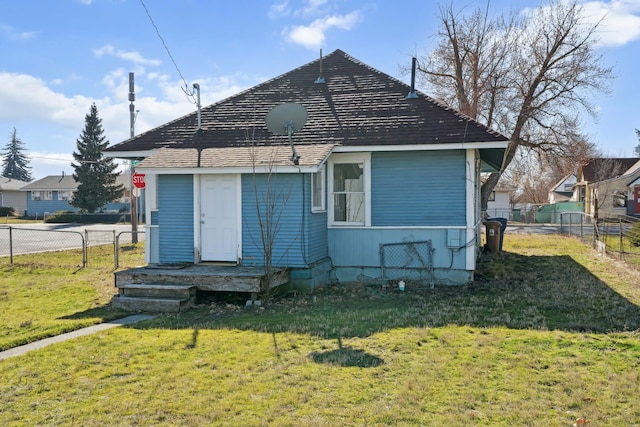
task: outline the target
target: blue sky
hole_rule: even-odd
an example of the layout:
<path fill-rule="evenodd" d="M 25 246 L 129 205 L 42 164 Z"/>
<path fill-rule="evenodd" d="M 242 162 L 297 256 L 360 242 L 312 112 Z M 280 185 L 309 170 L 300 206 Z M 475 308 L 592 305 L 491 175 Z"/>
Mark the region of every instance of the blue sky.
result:
<path fill-rule="evenodd" d="M 5 146 L 14 127 L 28 150 L 34 178 L 73 172 L 70 163 L 91 102 L 96 102 L 107 139 L 114 145 L 129 136 L 128 72 L 134 72 L 136 81 L 137 134 L 194 111 L 195 107 L 183 92 L 182 76 L 190 89 L 194 83 L 200 84 L 202 105 L 207 105 L 316 59 L 321 47 L 326 54 L 338 48 L 377 69 L 407 82 L 410 78 L 399 71 L 410 64 L 411 58 L 432 46 L 437 28 L 438 2 L 421 0 L 281 0 L 267 1 L 247 0 L 225 1 L 195 0 L 23 0 L 0 2 L 0 148 Z M 640 0 L 582 1 L 587 11 L 596 18 L 608 13 L 601 31 L 601 47 L 607 65 L 614 66 L 616 77 L 609 94 L 598 94 L 594 101 L 600 113 L 597 122 L 585 115 L 585 129 L 604 152 L 616 156 L 631 156 L 638 142 L 634 129 L 640 127 L 639 103 L 640 97 Z M 490 12 L 496 14 L 538 6 L 539 1 L 490 0 Z M 486 5 L 486 1 L 454 0 L 454 10 Z M 149 12 L 170 52 L 170 58 L 144 8 Z"/>

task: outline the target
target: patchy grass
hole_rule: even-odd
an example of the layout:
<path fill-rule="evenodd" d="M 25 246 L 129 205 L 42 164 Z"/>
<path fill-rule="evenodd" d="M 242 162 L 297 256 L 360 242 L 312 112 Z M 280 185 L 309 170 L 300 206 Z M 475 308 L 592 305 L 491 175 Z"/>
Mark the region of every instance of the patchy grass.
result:
<path fill-rule="evenodd" d="M 0 275 L 2 282 L 0 289 L 0 350 L 2 350 L 123 316 L 126 312 L 113 310 L 107 305 L 116 292 L 113 276 L 113 250 L 109 251 L 105 250 L 100 253 L 94 247 L 88 268 L 82 269 L 82 254 L 80 250 L 14 256 L 14 264 L 10 265 L 6 258 L 0 259 Z M 142 257 L 143 247 L 141 243 L 133 250 L 122 252 L 121 263 L 122 267 L 131 266 Z"/>
<path fill-rule="evenodd" d="M 220 297 L 205 300 L 194 310 L 88 336 L 0 362 L 0 423 L 4 425 L 132 425 L 333 426 L 337 425 L 464 426 L 572 426 L 580 416 L 588 419 L 591 425 L 640 425 L 640 293 L 638 275 L 618 263 L 598 255 L 576 240 L 554 236 L 506 236 L 505 252 L 484 263 L 475 283 L 462 287 L 437 287 L 432 291 L 410 289 L 403 293 L 371 286 L 329 287 L 307 295 L 282 297 L 261 309 L 248 310 Z"/>

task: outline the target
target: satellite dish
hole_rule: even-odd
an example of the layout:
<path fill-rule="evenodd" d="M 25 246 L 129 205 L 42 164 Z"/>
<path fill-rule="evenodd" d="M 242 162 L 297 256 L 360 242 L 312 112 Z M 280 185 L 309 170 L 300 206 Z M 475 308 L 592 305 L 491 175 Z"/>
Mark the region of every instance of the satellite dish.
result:
<path fill-rule="evenodd" d="M 298 164 L 300 157 L 296 152 L 292 142 L 292 135 L 299 130 L 305 125 L 308 115 L 305 107 L 296 103 L 284 103 L 273 108 L 266 116 L 266 125 L 270 132 L 277 135 L 287 135 L 292 151 L 291 159 L 294 164 Z"/>
<path fill-rule="evenodd" d="M 275 107 L 266 115 L 266 125 L 270 132 L 279 135 L 288 135 L 296 132 L 302 128 L 306 122 L 308 115 L 305 107 L 296 103 L 285 103 Z"/>

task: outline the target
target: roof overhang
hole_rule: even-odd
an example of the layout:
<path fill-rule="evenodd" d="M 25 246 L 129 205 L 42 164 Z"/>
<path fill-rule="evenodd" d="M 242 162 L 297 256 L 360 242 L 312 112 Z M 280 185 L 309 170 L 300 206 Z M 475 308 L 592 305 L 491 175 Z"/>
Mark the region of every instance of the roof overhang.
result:
<path fill-rule="evenodd" d="M 483 148 L 479 149 L 479 153 L 481 161 L 481 172 L 497 172 L 501 170 L 502 165 L 506 148 L 506 146 L 502 148 Z"/>
<path fill-rule="evenodd" d="M 104 157 L 113 158 L 128 159 L 133 160 L 142 158 L 146 158 L 150 156 L 159 149 L 155 149 L 153 150 L 129 151 L 103 151 Z"/>
<path fill-rule="evenodd" d="M 354 152 L 398 151 L 430 151 L 453 150 L 480 149 L 494 149 L 501 150 L 503 154 L 510 141 L 492 141 L 490 142 L 456 143 L 430 144 L 387 145 L 373 145 L 351 146 L 344 146 L 340 145 L 335 147 L 333 152 L 337 153 Z"/>
<path fill-rule="evenodd" d="M 295 146 L 295 151 L 299 158 L 297 165 L 292 160 L 292 150 L 290 145 L 241 147 L 173 149 L 165 148 L 158 150 L 135 167 L 138 172 L 150 174 L 217 174 L 276 173 L 313 173 L 318 171 L 326 161 L 334 148 L 334 144 L 316 144 L 312 145 L 301 145 Z"/>

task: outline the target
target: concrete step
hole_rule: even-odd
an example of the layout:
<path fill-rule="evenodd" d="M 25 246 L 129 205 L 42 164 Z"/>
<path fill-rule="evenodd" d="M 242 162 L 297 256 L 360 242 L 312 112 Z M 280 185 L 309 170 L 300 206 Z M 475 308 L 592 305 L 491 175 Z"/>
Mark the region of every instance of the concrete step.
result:
<path fill-rule="evenodd" d="M 161 298 L 186 299 L 194 300 L 196 295 L 196 286 L 192 285 L 177 285 L 155 284 L 129 283 L 118 284 L 119 296 L 134 297 Z"/>
<path fill-rule="evenodd" d="M 137 311 L 157 313 L 177 313 L 187 309 L 192 305 L 192 301 L 189 299 L 164 298 L 132 297 L 117 295 L 112 300 L 112 307 L 132 311 Z"/>

